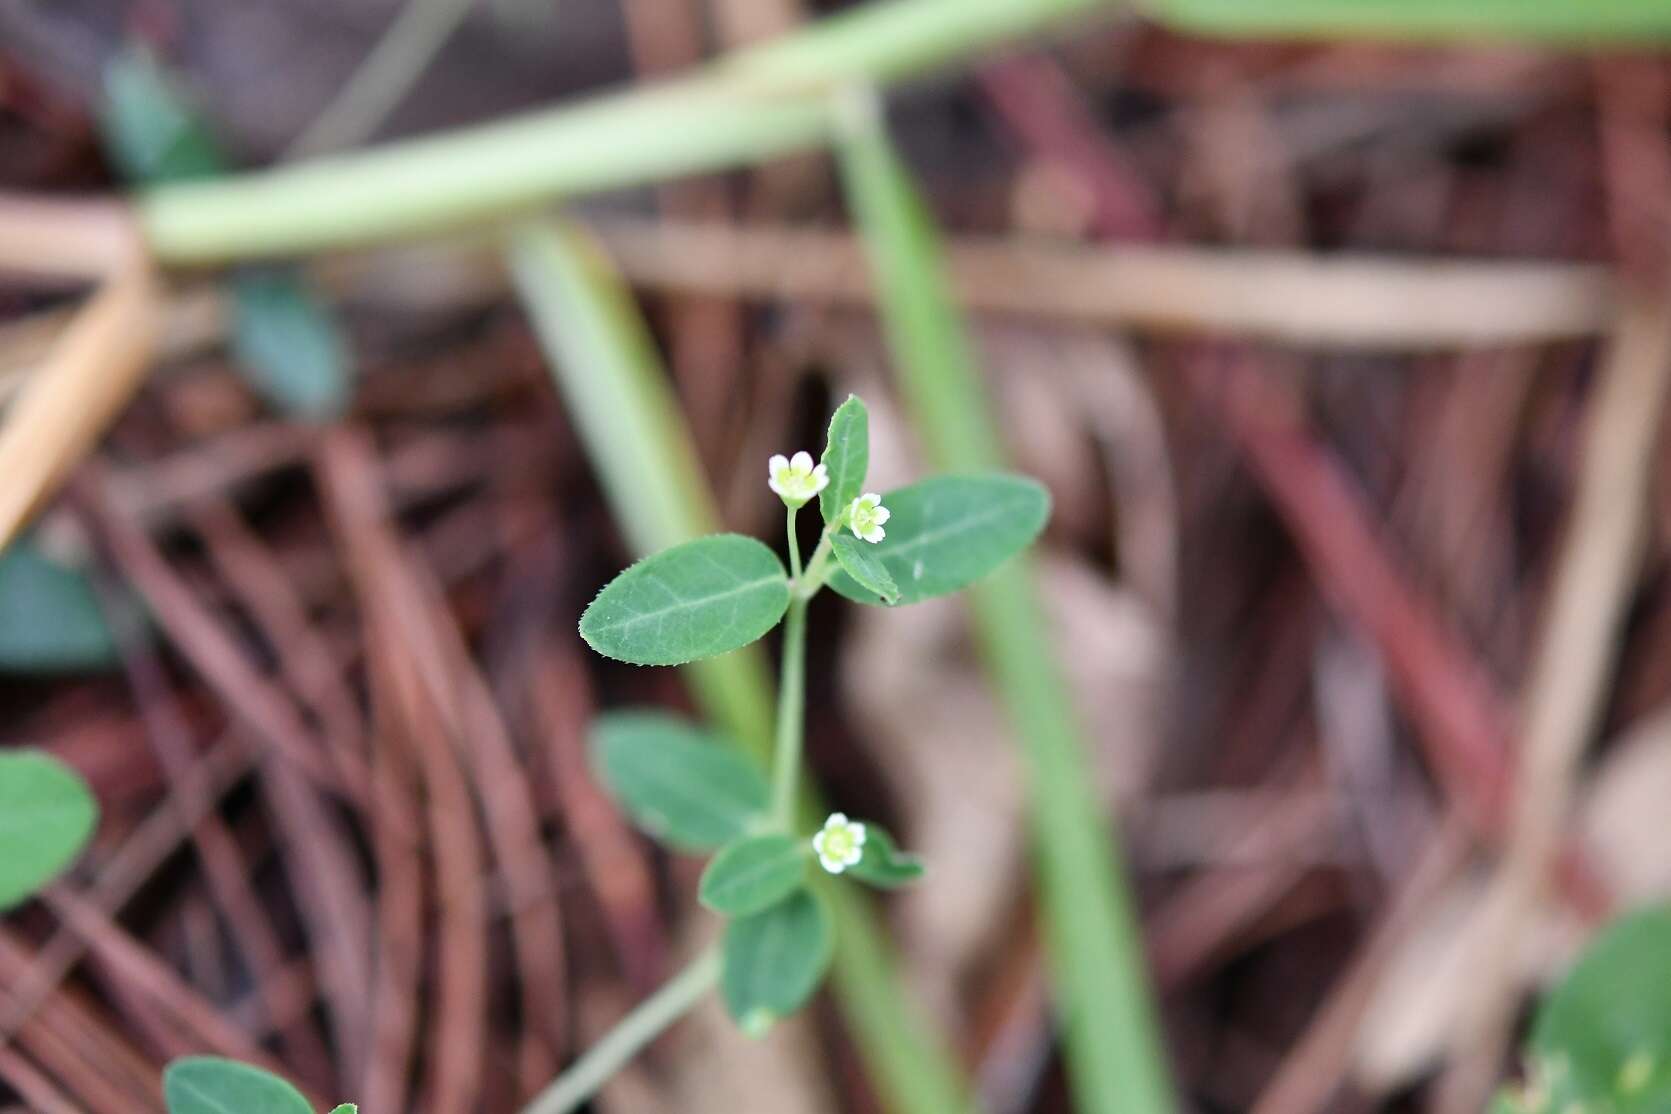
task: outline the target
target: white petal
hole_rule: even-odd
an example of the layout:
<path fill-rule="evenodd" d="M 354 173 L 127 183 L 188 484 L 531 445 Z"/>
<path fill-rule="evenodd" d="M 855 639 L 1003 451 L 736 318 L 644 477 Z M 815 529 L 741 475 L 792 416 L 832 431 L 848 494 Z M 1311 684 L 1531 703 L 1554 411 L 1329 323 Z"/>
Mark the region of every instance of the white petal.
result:
<path fill-rule="evenodd" d="M 821 471 L 816 471 L 813 476 L 812 489 L 814 493 L 822 492 L 829 484 L 829 476 Z M 822 464 L 818 467 L 822 470 Z"/>
<path fill-rule="evenodd" d="M 774 474 L 788 467 L 789 463 L 788 459 L 781 454 L 775 454 L 770 457 L 769 462 L 769 474 Z"/>
<path fill-rule="evenodd" d="M 792 469 L 799 472 L 810 472 L 813 467 L 813 462 L 809 453 L 803 450 L 796 452 L 789 462 Z"/>
<path fill-rule="evenodd" d="M 861 500 L 868 508 L 875 508 L 879 506 L 881 502 L 881 496 L 875 493 L 866 493 L 861 496 Z"/>
<path fill-rule="evenodd" d="M 844 826 L 848 824 L 848 820 L 845 814 L 841 812 L 834 812 L 828 817 L 825 824 L 825 831 L 832 828 Z"/>
<path fill-rule="evenodd" d="M 880 543 L 885 537 L 885 532 L 881 526 L 873 526 L 872 528 L 859 536 L 865 541 L 872 544 Z"/>
<path fill-rule="evenodd" d="M 827 466 L 824 462 L 820 462 L 812 469 L 812 475 L 816 478 L 823 480 L 827 482 L 828 477 Z"/>
<path fill-rule="evenodd" d="M 853 823 L 849 828 L 856 846 L 861 847 L 865 844 L 867 835 L 866 826 L 862 823 Z"/>
<path fill-rule="evenodd" d="M 885 507 L 878 507 L 874 513 L 873 520 L 877 525 L 885 524 L 891 517 L 891 511 Z"/>
<path fill-rule="evenodd" d="M 844 859 L 844 866 L 850 866 L 857 865 L 862 859 L 863 853 L 861 848 L 854 846 L 847 854 Z"/>
<path fill-rule="evenodd" d="M 812 842 L 815 852 L 821 856 L 825 854 L 825 847 L 827 831 L 820 831 L 814 835 Z"/>
<path fill-rule="evenodd" d="M 844 872 L 848 864 L 841 860 L 820 855 L 820 860 L 821 866 L 830 874 L 840 874 Z"/>

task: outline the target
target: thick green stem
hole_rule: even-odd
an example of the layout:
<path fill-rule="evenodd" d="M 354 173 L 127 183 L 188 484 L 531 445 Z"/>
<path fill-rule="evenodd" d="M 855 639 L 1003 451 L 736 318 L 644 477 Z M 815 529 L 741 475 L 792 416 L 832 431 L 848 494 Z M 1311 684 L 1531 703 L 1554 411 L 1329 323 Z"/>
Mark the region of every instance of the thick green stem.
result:
<path fill-rule="evenodd" d="M 208 181 L 160 187 L 142 196 L 139 208 L 147 237 L 158 258 L 167 263 L 223 262 L 256 256 L 290 255 L 444 230 L 525 210 L 564 196 L 611 190 L 752 163 L 818 146 L 831 134 L 828 93 L 856 80 L 888 81 L 968 56 L 1106 4 L 1110 0 L 891 0 L 867 4 L 779 40 L 729 56 L 685 78 L 614 93 L 465 130 L 389 145 L 355 154 Z"/>
<path fill-rule="evenodd" d="M 775 824 L 786 833 L 792 831 L 800 777 L 804 732 L 805 698 L 805 656 L 806 624 L 808 601 L 796 591 L 785 619 L 773 777 L 774 782 L 773 815 Z"/>
<path fill-rule="evenodd" d="M 718 950 L 712 948 L 650 996 L 522 1110 L 522 1114 L 568 1114 L 592 1097 L 605 1082 L 654 1039 L 697 1004 L 719 981 L 723 964 Z"/>

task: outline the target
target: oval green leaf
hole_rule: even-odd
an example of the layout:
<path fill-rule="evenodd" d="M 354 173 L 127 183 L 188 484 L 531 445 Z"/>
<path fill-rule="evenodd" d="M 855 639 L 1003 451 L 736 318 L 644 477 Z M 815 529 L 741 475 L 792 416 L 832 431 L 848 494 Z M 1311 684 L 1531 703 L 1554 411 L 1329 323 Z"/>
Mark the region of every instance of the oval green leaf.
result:
<path fill-rule="evenodd" d="M 84 848 L 97 825 L 98 809 L 90 789 L 76 772 L 50 756 L 35 750 L 0 752 L 0 912 L 22 903 L 70 866 Z"/>
<path fill-rule="evenodd" d="M 358 1108 L 356 1104 L 344 1103 L 332 1109 L 331 1114 L 358 1114 Z"/>
<path fill-rule="evenodd" d="M 332 312 L 309 288 L 294 267 L 265 267 L 240 271 L 232 281 L 235 297 L 233 343 L 239 369 L 256 391 L 290 416 L 316 422 L 337 416 L 346 408 L 351 392 L 353 372 L 350 351 Z"/>
<path fill-rule="evenodd" d="M 828 432 L 827 443 L 821 462 L 826 466 L 829 482 L 819 496 L 822 516 L 826 524 L 835 521 L 862 492 L 868 468 L 868 412 L 864 402 L 851 394 L 832 416 Z"/>
<path fill-rule="evenodd" d="M 0 558 L 0 669 L 31 672 L 107 669 L 119 663 L 117 647 L 93 586 L 82 572 L 49 558 L 29 536 L 12 544 Z"/>
<path fill-rule="evenodd" d="M 610 582 L 586 610 L 579 625 L 582 638 L 601 655 L 637 665 L 675 665 L 732 651 L 757 640 L 779 622 L 787 609 L 791 593 L 788 578 L 778 557 L 760 541 L 738 535 L 726 534 L 707 537 L 676 546 L 636 563 Z"/>
<path fill-rule="evenodd" d="M 1626 915 L 1604 930 L 1539 1009 L 1530 1041 L 1531 1067 L 1540 1097 L 1550 1100 L 1538 1109 L 1561 1111 L 1579 1107 L 1630 1114 L 1671 1109 L 1671 907 L 1661 906 Z"/>
<path fill-rule="evenodd" d="M 908 604 L 958 591 L 981 579 L 1026 548 L 1041 532 L 1050 512 L 1049 494 L 1041 484 L 1020 475 L 996 474 L 934 477 L 889 493 L 882 498 L 891 515 L 886 525 L 886 537 L 868 551 L 886 569 L 899 590 L 898 604 Z M 832 575 L 828 583 L 839 593 L 860 603 L 883 603 L 880 593 L 864 589 L 845 569 Z"/>
<path fill-rule="evenodd" d="M 777 1019 L 788 1015 L 803 1006 L 820 984 L 833 956 L 833 933 L 828 913 L 812 893 L 803 889 L 788 899 L 758 914 L 732 921 L 726 931 L 723 946 L 722 992 L 730 1014 L 751 1035 L 763 1035 Z"/>
<path fill-rule="evenodd" d="M 291 1084 L 263 1070 L 238 1062 L 212 1057 L 193 1057 L 176 1060 L 164 1074 L 164 1094 L 169 1114 L 313 1114 L 310 1104 Z"/>
<path fill-rule="evenodd" d="M 666 845 L 685 851 L 706 851 L 721 847 L 744 835 L 769 806 L 769 786 L 755 764 L 713 736 L 678 718 L 656 712 L 616 712 L 600 718 L 591 728 L 591 762 L 596 775 L 639 828 Z"/>
<path fill-rule="evenodd" d="M 871 543 L 863 542 L 848 533 L 838 533 L 831 536 L 832 549 L 841 568 L 859 587 L 871 593 L 887 605 L 897 604 L 900 597 L 899 588 L 883 563 L 869 551 Z"/>
<path fill-rule="evenodd" d="M 782 834 L 770 834 L 744 838 L 727 846 L 709 864 L 700 880 L 699 899 L 704 906 L 725 916 L 744 917 L 764 911 L 788 898 L 803 884 L 806 875 L 807 848 L 805 842 Z"/>
<path fill-rule="evenodd" d="M 897 889 L 919 880 L 925 875 L 925 867 L 918 857 L 900 852 L 890 835 L 877 825 L 867 822 L 865 843 L 861 860 L 847 870 L 847 874 L 874 887 L 882 889 Z"/>

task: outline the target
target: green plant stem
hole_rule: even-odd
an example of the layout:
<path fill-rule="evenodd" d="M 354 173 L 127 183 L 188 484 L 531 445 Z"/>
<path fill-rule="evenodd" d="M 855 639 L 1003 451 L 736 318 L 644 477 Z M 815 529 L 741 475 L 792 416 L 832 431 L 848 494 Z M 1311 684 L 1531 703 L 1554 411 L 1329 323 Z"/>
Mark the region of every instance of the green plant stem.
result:
<path fill-rule="evenodd" d="M 791 579 L 798 585 L 802 574 L 802 567 L 796 525 L 796 518 L 799 508 L 795 506 L 788 506 L 786 530 L 787 538 L 787 548 L 790 560 Z"/>
<path fill-rule="evenodd" d="M 777 827 L 788 835 L 793 833 L 802 761 L 805 707 L 805 652 L 808 599 L 800 594 L 798 585 L 788 609 L 784 625 L 775 753 L 772 772 L 774 788 L 773 815 Z"/>
<path fill-rule="evenodd" d="M 151 249 L 166 263 L 205 263 L 324 250 L 445 230 L 524 210 L 563 196 L 610 190 L 755 162 L 818 146 L 830 136 L 829 93 L 856 80 L 887 81 L 947 63 L 1108 4 L 1110 0 L 891 0 L 863 5 L 781 39 L 728 56 L 686 77 L 605 95 L 480 126 L 356 153 L 208 181 L 159 187 L 140 196 L 139 211 Z"/>
<path fill-rule="evenodd" d="M 603 1084 L 655 1038 L 697 1004 L 718 984 L 722 969 L 721 952 L 716 948 L 708 950 L 644 1001 L 524 1108 L 521 1114 L 568 1114 L 593 1096 Z"/>
<path fill-rule="evenodd" d="M 642 319 L 623 284 L 582 231 L 557 221 L 519 226 L 509 241 L 509 257 L 516 285 L 550 359 L 552 373 L 612 509 L 633 551 L 641 556 L 719 529 L 718 515 L 681 416 Z M 832 981 L 836 996 L 886 1109 L 895 1114 L 970 1114 L 966 1085 L 950 1051 L 908 999 L 880 922 L 851 886 L 820 883 L 819 888 L 837 925 Z M 680 667 L 704 713 L 763 764 L 773 747 L 771 684 L 758 646 Z M 800 803 L 801 817 L 822 816 L 824 808 L 808 788 Z M 820 556 L 817 552 L 805 572 L 809 582 L 818 575 Z"/>
<path fill-rule="evenodd" d="M 1145 972 L 1143 948 L 1115 832 L 1103 815 L 1072 704 L 1045 629 L 1027 561 L 1016 560 L 970 591 L 980 646 L 1023 746 L 1047 950 L 1076 1108 L 1084 1114 L 1173 1114 L 1177 1107 Z M 931 457 L 949 470 L 968 471 L 1002 467 L 1005 454 L 945 275 L 935 226 L 882 128 L 874 100 L 860 91 L 842 102 L 844 141 L 839 152 L 848 196 L 876 278 L 885 330 L 913 422 Z"/>
<path fill-rule="evenodd" d="M 1661 0 L 1267 0 L 1253 4 L 1245 0 L 1146 0 L 1140 5 L 1145 13 L 1181 29 L 1213 35 L 1244 37 L 1295 36 L 1323 38 L 1453 39 L 1457 38 L 1522 39 L 1575 43 L 1595 42 L 1662 41 L 1671 36 L 1671 5 Z"/>

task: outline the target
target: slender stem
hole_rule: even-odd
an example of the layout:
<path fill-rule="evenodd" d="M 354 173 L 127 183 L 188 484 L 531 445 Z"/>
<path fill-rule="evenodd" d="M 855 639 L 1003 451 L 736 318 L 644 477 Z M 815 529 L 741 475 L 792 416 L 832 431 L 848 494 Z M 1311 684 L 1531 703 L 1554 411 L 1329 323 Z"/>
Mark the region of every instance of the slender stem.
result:
<path fill-rule="evenodd" d="M 791 573 L 797 589 L 802 575 L 802 569 L 796 525 L 796 518 L 799 506 L 787 506 L 787 539 Z"/>
<path fill-rule="evenodd" d="M 773 820 L 781 831 L 788 832 L 792 829 L 797 789 L 799 785 L 804 731 L 805 675 L 805 650 L 807 599 L 796 590 L 789 607 L 785 624 L 778 711 L 776 747 L 773 768 L 774 785 Z"/>
<path fill-rule="evenodd" d="M 642 1003 L 522 1110 L 522 1114 L 568 1114 L 592 1097 L 607 1080 L 670 1025 L 695 1006 L 700 999 L 718 984 L 723 963 L 716 947 L 704 953 Z"/>
<path fill-rule="evenodd" d="M 821 537 L 820 542 L 808 563 L 804 574 L 800 578 L 797 586 L 799 598 L 810 599 L 822 587 L 827 576 L 826 569 L 832 553 L 830 538 L 836 528 L 830 526 Z"/>

